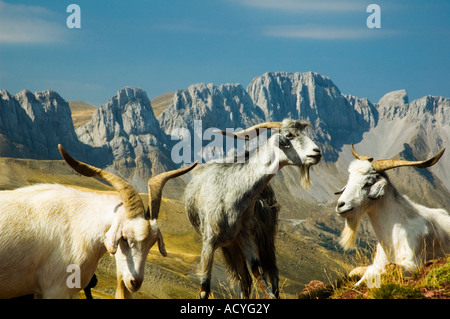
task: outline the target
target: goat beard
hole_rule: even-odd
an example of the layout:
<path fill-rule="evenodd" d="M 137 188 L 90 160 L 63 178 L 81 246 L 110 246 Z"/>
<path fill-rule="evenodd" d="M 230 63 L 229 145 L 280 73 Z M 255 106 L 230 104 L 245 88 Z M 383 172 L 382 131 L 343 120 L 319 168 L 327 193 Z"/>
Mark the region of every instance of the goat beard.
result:
<path fill-rule="evenodd" d="M 341 234 L 339 244 L 345 249 L 343 250 L 348 250 L 353 248 L 355 247 L 357 232 L 360 222 L 360 220 L 362 216 L 361 214 L 355 214 L 351 216 L 350 216 L 345 219 L 345 226 Z"/>
<path fill-rule="evenodd" d="M 310 170 L 309 172 L 310 166 L 308 165 L 300 165 L 298 167 L 300 175 L 300 183 L 303 188 L 308 189 L 310 189 L 309 188 L 311 184 L 310 175 Z"/>

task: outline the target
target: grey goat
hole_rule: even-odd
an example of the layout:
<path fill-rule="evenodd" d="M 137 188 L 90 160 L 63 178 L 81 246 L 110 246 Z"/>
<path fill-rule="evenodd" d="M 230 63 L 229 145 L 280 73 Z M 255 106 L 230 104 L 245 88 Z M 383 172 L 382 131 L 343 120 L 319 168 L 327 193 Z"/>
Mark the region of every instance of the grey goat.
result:
<path fill-rule="evenodd" d="M 185 208 L 190 222 L 202 236 L 203 242 L 200 267 L 201 285 L 199 297 L 205 299 L 209 297 L 214 251 L 220 247 L 223 253 L 229 277 L 239 281 L 242 295 L 246 299 L 250 296 L 252 279 L 248 270 L 247 262 L 265 297 L 274 298 L 279 297 L 278 284 L 278 272 L 275 256 L 275 234 L 279 208 L 272 189 L 268 184 L 272 177 L 282 168 L 287 165 L 295 165 L 299 168 L 302 185 L 307 188 L 310 184 L 309 167 L 318 163 L 321 158 L 321 151 L 317 146 L 305 133 L 305 128 L 310 125 L 309 122 L 286 119 L 282 122 L 269 122 L 259 124 L 237 133 L 219 132 L 239 138 L 260 134 L 263 129 L 272 129 L 272 135 L 249 156 L 243 163 L 211 162 L 202 165 L 193 170 L 193 178 L 186 187 L 185 196 Z M 266 279 L 267 274 L 270 278 L 272 287 L 270 292 Z"/>

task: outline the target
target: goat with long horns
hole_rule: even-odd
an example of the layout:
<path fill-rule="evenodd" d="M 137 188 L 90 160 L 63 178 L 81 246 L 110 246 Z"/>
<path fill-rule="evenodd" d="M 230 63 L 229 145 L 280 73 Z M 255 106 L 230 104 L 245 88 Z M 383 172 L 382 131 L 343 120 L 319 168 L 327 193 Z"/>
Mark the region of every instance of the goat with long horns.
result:
<path fill-rule="evenodd" d="M 67 153 L 62 146 L 58 145 L 61 154 L 64 159 L 74 170 L 83 175 L 90 177 L 97 176 L 107 181 L 118 191 L 123 203 L 123 214 L 118 213 L 105 237 L 105 245 L 108 251 L 112 254 L 119 250 L 122 254 L 116 254 L 117 276 L 118 283 L 116 293 L 116 298 L 129 298 L 132 292 L 138 290 L 143 280 L 145 260 L 150 249 L 157 240 L 159 250 L 163 257 L 167 255 L 162 235 L 158 227 L 157 222 L 161 200 L 163 187 L 168 180 L 184 174 L 193 169 L 197 165 L 197 161 L 188 167 L 162 173 L 150 178 L 148 182 L 149 202 L 149 213 L 146 214 L 143 202 L 139 194 L 134 187 L 117 176 L 109 172 L 76 160 Z M 129 257 L 133 258 L 134 269 L 130 269 Z M 146 220 L 150 218 L 150 223 Z"/>
<path fill-rule="evenodd" d="M 442 156 L 446 149 L 441 149 L 437 154 L 427 160 L 419 161 L 412 161 L 387 159 L 374 161 L 372 157 L 357 154 L 352 144 L 351 151 L 356 160 L 349 165 L 349 180 L 342 190 L 336 193 L 341 195 L 337 202 L 336 211 L 341 217 L 345 218 L 345 227 L 342 232 L 340 242 L 345 250 L 354 247 L 358 227 L 362 216 L 367 213 L 378 241 L 375 258 L 372 265 L 368 267 L 359 267 L 353 270 L 350 275 L 363 275 L 356 285 L 366 282 L 369 287 L 380 286 L 380 274 L 384 272 L 384 267 L 390 263 L 397 263 L 407 274 L 415 271 L 427 260 L 450 253 L 450 216 L 445 209 L 432 209 L 413 202 L 405 196 L 400 194 L 392 184 L 387 176 L 386 171 L 391 169 L 408 166 L 420 168 L 426 168 L 435 165 Z"/>
<path fill-rule="evenodd" d="M 90 177 L 98 177 L 110 183 L 119 194 L 100 193 L 57 184 L 43 184 L 24 187 L 9 191 L 0 191 L 0 298 L 9 298 L 33 294 L 37 298 L 71 298 L 77 296 L 78 292 L 89 285 L 101 257 L 107 252 L 115 255 L 118 279 L 116 298 L 130 297 L 132 293 L 140 289 L 143 281 L 146 258 L 151 247 L 157 242 L 162 255 L 166 255 L 163 239 L 156 220 L 158 213 L 162 187 L 167 180 L 185 173 L 192 169 L 196 163 L 187 168 L 164 173 L 149 179 L 151 217 L 147 216 L 142 199 L 133 186 L 112 173 L 79 161 L 73 158 L 59 145 L 60 152 L 65 161 L 80 174 Z M 75 283 L 69 282 L 68 269 L 80 268 Z"/>
<path fill-rule="evenodd" d="M 320 149 L 306 134 L 305 129 L 311 125 L 307 122 L 298 120 L 286 119 L 281 122 L 269 122 L 258 124 L 236 133 L 219 130 L 222 134 L 235 138 L 244 139 L 256 137 L 266 129 L 272 129 L 272 135 L 263 143 L 242 163 L 230 164 L 229 160 L 206 163 L 193 171 L 193 177 L 187 186 L 185 192 L 185 208 L 190 222 L 201 235 L 203 241 L 200 270 L 200 287 L 199 298 L 207 299 L 211 291 L 211 280 L 214 254 L 217 249 L 222 250 L 228 275 L 231 280 L 239 282 L 242 297 L 247 298 L 251 297 L 252 275 L 259 284 L 265 297 L 272 298 L 279 297 L 278 280 L 278 268 L 276 264 L 275 238 L 279 207 L 269 182 L 278 171 L 289 164 L 298 168 L 301 185 L 306 188 L 310 185 L 309 171 L 311 166 L 318 164 L 322 156 Z M 266 278 L 270 278 L 270 288 Z"/>

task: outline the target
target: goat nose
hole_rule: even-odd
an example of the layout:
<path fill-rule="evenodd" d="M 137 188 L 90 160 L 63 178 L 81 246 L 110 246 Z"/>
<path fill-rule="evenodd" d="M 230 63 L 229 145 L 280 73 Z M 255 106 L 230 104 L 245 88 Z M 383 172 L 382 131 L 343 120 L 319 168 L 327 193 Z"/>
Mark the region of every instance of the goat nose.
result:
<path fill-rule="evenodd" d="M 315 148 L 312 150 L 318 153 L 321 153 L 320 149 L 316 147 L 317 148 Z"/>
<path fill-rule="evenodd" d="M 345 204 L 345 202 L 341 201 L 337 203 L 337 207 L 340 208 L 344 206 Z"/>
<path fill-rule="evenodd" d="M 140 281 L 135 279 L 131 279 L 130 282 L 130 283 L 135 290 L 138 290 L 140 287 L 141 283 Z"/>

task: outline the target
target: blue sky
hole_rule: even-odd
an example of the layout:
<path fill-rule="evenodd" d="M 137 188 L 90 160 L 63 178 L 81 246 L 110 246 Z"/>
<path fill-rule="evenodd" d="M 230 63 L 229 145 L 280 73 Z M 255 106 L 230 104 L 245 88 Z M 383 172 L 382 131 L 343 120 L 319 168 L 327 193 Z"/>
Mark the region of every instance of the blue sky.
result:
<path fill-rule="evenodd" d="M 430 94 L 450 97 L 450 0 L 423 1 L 299 0 L 134 0 L 127 1 L 107 0 L 62 0 L 22 1 L 0 0 L 0 89 L 5 89 L 14 94 L 26 88 L 33 92 L 50 89 L 57 91 L 65 100 L 82 100 L 98 106 L 104 103 L 124 86 L 137 86 L 143 88 L 151 99 L 166 92 L 181 90 L 194 83 L 241 83 L 245 88 L 253 78 L 269 71 L 303 72 L 313 71 L 329 77 L 343 93 L 367 98 L 375 103 L 387 92 L 406 88 L 411 100 Z M 73 2 L 81 7 L 81 29 L 70 29 L 66 26 L 67 6 Z M 365 10 L 370 3 L 379 4 L 381 11 L 381 29 L 369 29 L 365 21 L 370 14 Z"/>

